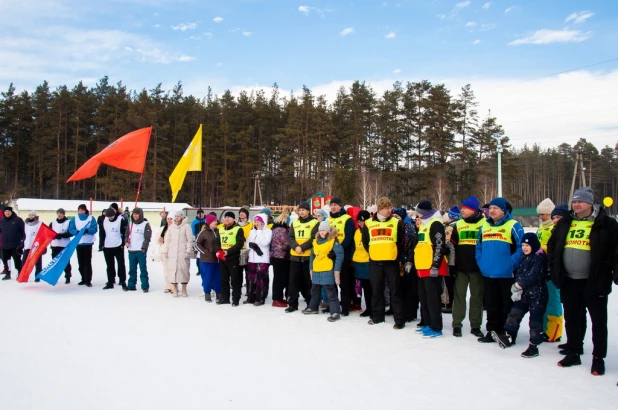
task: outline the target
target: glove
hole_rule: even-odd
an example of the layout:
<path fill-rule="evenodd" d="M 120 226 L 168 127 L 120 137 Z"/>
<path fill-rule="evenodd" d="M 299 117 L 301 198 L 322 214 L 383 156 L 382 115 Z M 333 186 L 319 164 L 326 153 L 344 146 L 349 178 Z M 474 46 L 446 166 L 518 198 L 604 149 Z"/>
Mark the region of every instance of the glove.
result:
<path fill-rule="evenodd" d="M 455 266 L 449 266 L 449 276 L 452 278 L 456 278 L 457 276 L 457 272 Z"/>
<path fill-rule="evenodd" d="M 412 269 L 412 265 L 413 266 L 411 262 L 407 262 L 405 265 L 405 271 L 406 273 L 410 273 Z"/>
<path fill-rule="evenodd" d="M 337 260 L 336 259 L 336 255 L 334 251 L 332 250 L 328 253 L 327 257 L 333 261 Z"/>
<path fill-rule="evenodd" d="M 439 276 L 439 273 L 438 268 L 431 268 L 430 271 L 430 277 L 431 277 L 435 278 Z"/>
<path fill-rule="evenodd" d="M 58 233 L 57 233 L 54 239 L 62 239 L 62 234 Z"/>
<path fill-rule="evenodd" d="M 248 246 L 257 253 L 258 256 L 262 256 L 263 254 L 263 252 L 257 244 L 253 242 L 249 242 Z"/>
<path fill-rule="evenodd" d="M 226 261 L 225 255 L 225 251 L 221 250 L 218 250 L 216 253 L 217 260 L 218 259 L 222 261 Z"/>
<path fill-rule="evenodd" d="M 512 293 L 519 291 L 522 291 L 522 287 L 516 282 L 512 285 L 511 290 Z"/>
<path fill-rule="evenodd" d="M 340 286 L 340 272 L 338 271 L 336 271 L 334 272 L 335 276 L 335 284 L 338 286 Z"/>
<path fill-rule="evenodd" d="M 511 298 L 513 302 L 515 302 L 521 300 L 523 292 L 523 290 L 520 290 L 513 292 Z"/>

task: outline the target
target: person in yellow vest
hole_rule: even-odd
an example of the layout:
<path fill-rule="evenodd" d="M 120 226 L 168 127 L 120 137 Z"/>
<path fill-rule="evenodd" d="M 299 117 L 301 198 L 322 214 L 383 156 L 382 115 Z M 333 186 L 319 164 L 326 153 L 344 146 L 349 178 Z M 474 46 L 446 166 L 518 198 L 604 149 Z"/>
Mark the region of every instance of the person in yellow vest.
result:
<path fill-rule="evenodd" d="M 354 264 L 354 277 L 360 281 L 365 302 L 365 310 L 359 315 L 362 317 L 371 317 L 372 307 L 372 290 L 369 272 L 369 255 L 362 242 L 362 231 L 365 225 L 365 222 L 371 218 L 369 211 L 363 210 L 357 214 L 358 229 L 354 232 L 354 250 L 352 260 Z"/>
<path fill-rule="evenodd" d="M 289 297 L 288 302 L 288 307 L 284 310 L 287 314 L 298 310 L 299 296 L 299 291 L 308 305 L 310 300 L 311 279 L 309 271 L 310 256 L 314 238 L 318 230 L 318 220 L 311 215 L 310 204 L 307 202 L 302 202 L 298 208 L 299 218 L 293 222 L 288 235 L 288 243 L 290 247 L 290 263 L 288 293 Z"/>
<path fill-rule="evenodd" d="M 495 343 L 490 332 L 494 331 L 499 335 L 505 335 L 504 327 L 512 306 L 511 293 L 511 288 L 514 282 L 514 277 L 513 273 L 519 265 L 523 253 L 521 244 L 524 233 L 523 228 L 519 222 L 515 221 L 508 210 L 506 198 L 496 197 L 489 204 L 489 216 L 485 221 L 480 230 L 475 253 L 476 260 L 484 279 L 484 304 L 487 312 L 486 335 L 477 340 L 482 343 Z"/>
<path fill-rule="evenodd" d="M 387 197 L 381 197 L 377 202 L 377 211 L 373 218 L 365 221 L 365 226 L 362 231 L 362 242 L 369 255 L 370 273 L 370 280 L 373 292 L 372 299 L 372 316 L 368 322 L 369 326 L 385 322 L 384 288 L 386 279 L 390 292 L 390 301 L 395 322 L 394 329 L 399 330 L 405 328 L 405 321 L 399 264 L 400 253 L 403 252 L 405 229 L 402 221 L 394 217 L 392 213 L 393 207 L 392 203 Z"/>
<path fill-rule="evenodd" d="M 548 259 L 554 285 L 559 289 L 564 310 L 565 328 L 568 342 L 561 353 L 566 355 L 558 364 L 561 368 L 581 365 L 581 358 L 586 330 L 586 311 L 590 314 L 592 325 L 592 341 L 593 345 L 591 375 L 603 375 L 605 371 L 604 359 L 607 353 L 607 344 L 608 296 L 612 289 L 612 281 L 618 285 L 618 268 L 616 259 L 618 244 L 618 222 L 608 214 L 602 205 L 594 203 L 593 190 L 589 187 L 584 187 L 575 191 L 571 201 L 572 212 L 566 215 L 558 221 L 548 243 Z"/>
<path fill-rule="evenodd" d="M 220 267 L 222 288 L 221 295 L 217 304 L 230 304 L 230 279 L 232 289 L 231 302 L 233 306 L 238 306 L 241 295 L 242 287 L 242 274 L 239 268 L 239 263 L 240 249 L 244 248 L 245 240 L 244 232 L 239 225 L 235 222 L 235 214 L 230 211 L 224 212 L 223 225 L 219 230 L 219 239 L 223 256 L 222 262 Z"/>
<path fill-rule="evenodd" d="M 545 312 L 543 326 L 543 340 L 546 342 L 559 342 L 561 339 L 564 323 L 563 325 L 562 307 L 558 290 L 549 279 L 547 285 L 548 288 L 549 300 L 547 304 L 547 311 Z M 551 215 L 556 206 L 549 198 L 545 198 L 537 207 L 537 213 L 539 216 L 540 224 L 537 233 L 537 237 L 544 252 L 547 253 L 547 244 L 552 233 L 554 226 Z"/>
<path fill-rule="evenodd" d="M 344 259 L 341 268 L 341 315 L 348 316 L 353 304 L 355 311 L 360 311 L 360 304 L 358 298 L 355 293 L 355 280 L 352 263 L 353 245 L 353 240 L 355 227 L 354 220 L 347 213 L 343 207 L 343 203 L 340 197 L 333 197 L 330 202 L 330 213 L 328 220 L 331 226 L 337 228 L 338 236 L 338 240 L 344 250 Z"/>
<path fill-rule="evenodd" d="M 430 201 L 424 200 L 419 202 L 415 209 L 421 221 L 418 229 L 417 240 L 414 250 L 414 263 L 419 281 L 419 293 L 422 316 L 425 321 L 425 326 L 416 330 L 416 333 L 428 339 L 441 337 L 443 325 L 441 300 L 443 277 L 448 276 L 448 268 L 445 256 L 447 250 L 445 229 L 440 212 L 434 209 Z"/>
<path fill-rule="evenodd" d="M 248 209 L 244 207 L 241 207 L 238 214 L 238 224 L 243 231 L 245 237 L 245 241 L 247 241 L 250 233 L 255 223 L 249 220 L 250 213 Z M 240 265 L 239 268 L 241 273 L 241 277 L 244 277 L 245 281 L 246 291 L 246 296 L 248 296 L 249 281 L 248 276 L 248 270 L 247 265 Z"/>
<path fill-rule="evenodd" d="M 481 330 L 483 311 L 483 278 L 475 258 L 475 251 L 480 229 L 486 219 L 480 208 L 480 201 L 474 195 L 463 200 L 461 210 L 462 219 L 456 222 L 451 238 L 451 242 L 455 247 L 455 268 L 456 274 L 455 278 L 452 317 L 453 336 L 462 337 L 462 323 L 466 316 L 467 293 L 469 286 L 470 294 L 469 320 L 472 334 L 478 338 L 484 336 Z"/>
<path fill-rule="evenodd" d="M 321 221 L 318 226 L 318 232 L 315 237 L 311 250 L 310 259 L 310 274 L 312 283 L 311 292 L 311 299 L 307 308 L 302 311 L 303 314 L 318 314 L 321 297 L 321 291 L 323 287 L 326 292 L 330 310 L 328 321 L 333 322 L 340 320 L 340 315 L 341 309 L 337 295 L 337 290 L 336 285 L 340 284 L 341 277 L 340 272 L 344 257 L 344 251 L 338 240 L 338 233 L 336 228 L 331 226 L 328 221 Z"/>

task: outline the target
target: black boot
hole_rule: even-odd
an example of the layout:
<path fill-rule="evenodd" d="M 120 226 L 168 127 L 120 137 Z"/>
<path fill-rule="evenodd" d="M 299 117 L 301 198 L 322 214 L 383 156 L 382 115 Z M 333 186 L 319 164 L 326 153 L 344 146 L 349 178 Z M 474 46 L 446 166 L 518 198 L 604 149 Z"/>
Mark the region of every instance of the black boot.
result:
<path fill-rule="evenodd" d="M 558 366 L 563 367 L 570 367 L 574 366 L 581 365 L 581 360 L 580 355 L 570 352 L 560 361 L 558 362 Z"/>
<path fill-rule="evenodd" d="M 124 291 L 126 291 L 131 290 L 127 287 L 126 282 L 121 282 L 121 286 L 123 290 Z"/>
<path fill-rule="evenodd" d="M 481 328 L 472 328 L 470 333 L 478 338 L 480 338 L 484 336 L 483 332 L 479 329 Z"/>
<path fill-rule="evenodd" d="M 596 376 L 600 376 L 605 374 L 605 370 L 604 359 L 602 358 L 593 357 L 593 360 L 591 370 L 591 374 Z"/>
<path fill-rule="evenodd" d="M 10 272 L 8 273 L 6 273 L 4 277 L 3 276 L 2 280 L 9 280 L 11 279 L 11 275 Z"/>
<path fill-rule="evenodd" d="M 492 330 L 491 334 L 491 338 L 503 349 L 509 348 L 515 344 L 515 339 L 512 334 L 508 333 L 509 332 L 502 333 L 498 333 Z"/>
<path fill-rule="evenodd" d="M 537 345 L 531 344 L 530 343 L 528 349 L 521 354 L 522 357 L 525 358 L 533 358 L 539 356 L 539 353 Z"/>
<path fill-rule="evenodd" d="M 114 284 L 109 282 L 107 283 L 106 284 L 103 289 L 105 290 L 109 289 L 113 289 L 114 288 Z"/>
<path fill-rule="evenodd" d="M 363 311 L 360 315 L 360 317 L 370 317 L 371 315 L 371 311 L 367 310 Z"/>
<path fill-rule="evenodd" d="M 495 343 L 494 339 L 492 337 L 491 332 L 486 332 L 488 333 L 484 336 L 477 339 L 478 342 L 481 343 Z"/>
<path fill-rule="evenodd" d="M 65 284 L 70 284 L 70 277 L 67 277 L 65 280 Z"/>
<path fill-rule="evenodd" d="M 285 313 L 290 313 L 294 312 L 298 310 L 298 308 L 293 306 L 289 306 L 285 309 Z"/>
<path fill-rule="evenodd" d="M 453 336 L 458 337 L 462 337 L 462 332 L 461 328 L 458 327 L 453 329 Z"/>

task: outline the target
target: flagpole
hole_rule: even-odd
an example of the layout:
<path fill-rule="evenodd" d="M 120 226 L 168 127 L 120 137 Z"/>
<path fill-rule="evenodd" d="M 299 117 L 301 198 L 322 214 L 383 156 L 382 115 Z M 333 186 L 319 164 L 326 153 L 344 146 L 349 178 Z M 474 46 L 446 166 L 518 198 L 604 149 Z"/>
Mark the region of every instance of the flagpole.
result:
<path fill-rule="evenodd" d="M 136 196 L 134 207 L 134 209 L 137 207 L 139 196 L 141 190 L 141 186 L 143 178 L 143 173 L 144 175 L 143 171 L 140 175 Z M 129 232 L 129 237 L 132 233 L 133 221 L 131 213 L 129 217 L 131 219 L 130 223 L 131 221 Z"/>

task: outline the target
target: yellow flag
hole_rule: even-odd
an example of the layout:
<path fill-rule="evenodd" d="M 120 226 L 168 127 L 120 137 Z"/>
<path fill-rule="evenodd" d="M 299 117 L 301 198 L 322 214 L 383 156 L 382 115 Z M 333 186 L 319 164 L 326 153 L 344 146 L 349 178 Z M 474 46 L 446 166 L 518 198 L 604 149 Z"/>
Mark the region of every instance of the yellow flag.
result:
<path fill-rule="evenodd" d="M 172 202 L 175 202 L 178 193 L 182 187 L 187 171 L 202 171 L 202 125 L 200 124 L 199 128 L 189 146 L 185 152 L 172 173 L 169 178 L 172 192 Z"/>

